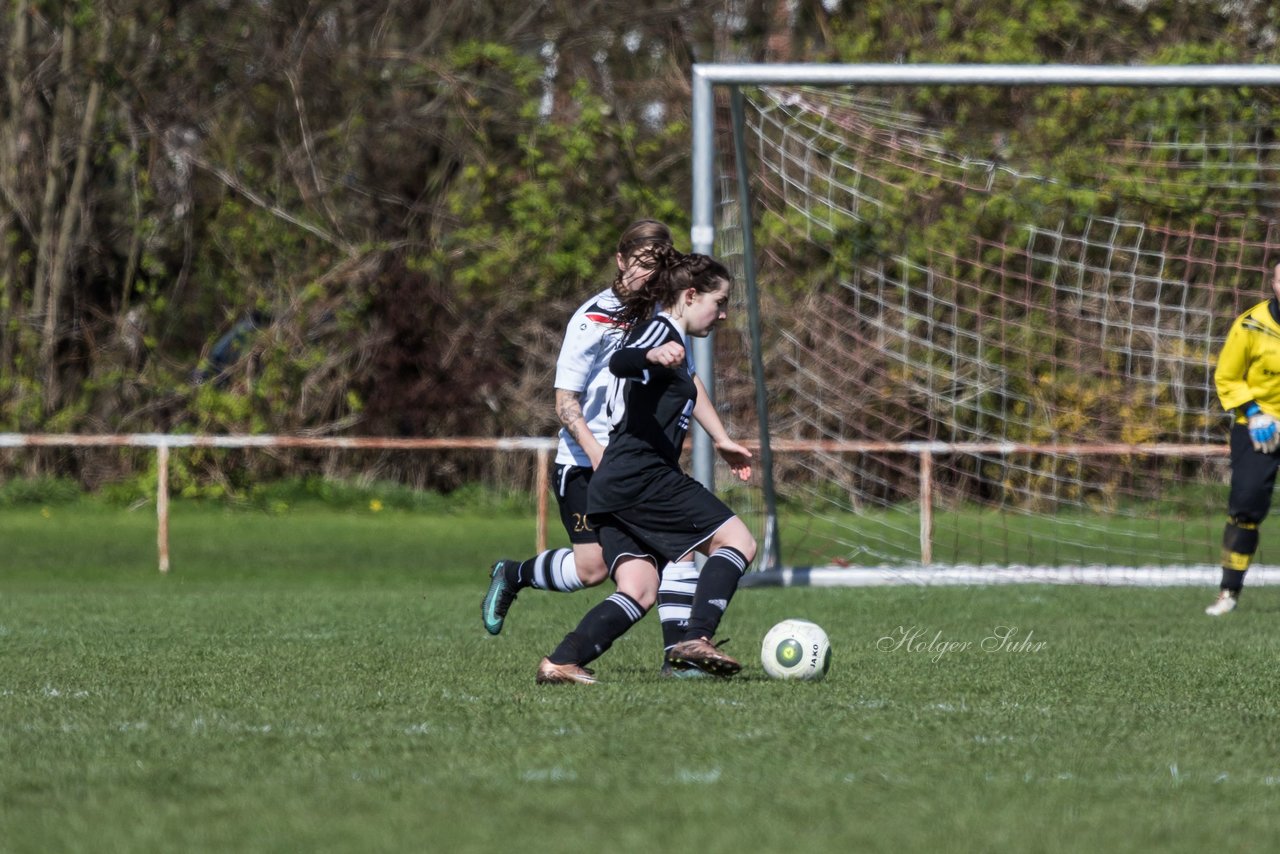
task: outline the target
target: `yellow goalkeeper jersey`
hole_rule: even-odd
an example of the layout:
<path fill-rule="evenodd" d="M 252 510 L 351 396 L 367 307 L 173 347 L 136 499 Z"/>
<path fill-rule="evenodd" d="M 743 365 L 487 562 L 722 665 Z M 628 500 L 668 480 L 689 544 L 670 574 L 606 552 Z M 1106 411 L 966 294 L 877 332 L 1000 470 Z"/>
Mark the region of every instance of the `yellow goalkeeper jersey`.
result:
<path fill-rule="evenodd" d="M 1235 319 L 1220 351 L 1214 377 L 1220 402 L 1227 411 L 1235 410 L 1237 422 L 1247 421 L 1240 408 L 1254 400 L 1263 411 L 1280 418 L 1280 322 L 1273 316 L 1270 299 L 1254 305 Z"/>

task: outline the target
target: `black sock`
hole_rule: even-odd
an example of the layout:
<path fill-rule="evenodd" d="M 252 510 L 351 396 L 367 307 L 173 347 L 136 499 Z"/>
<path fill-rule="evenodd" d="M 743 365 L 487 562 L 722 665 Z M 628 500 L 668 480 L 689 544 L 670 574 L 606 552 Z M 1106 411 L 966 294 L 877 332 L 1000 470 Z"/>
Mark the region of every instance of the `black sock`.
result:
<path fill-rule="evenodd" d="M 1222 573 L 1222 577 L 1220 587 L 1224 590 L 1228 590 L 1238 595 L 1242 589 L 1245 575 L 1244 571 L 1223 568 Z"/>
<path fill-rule="evenodd" d="M 1245 574 L 1248 569 L 1257 550 L 1259 541 L 1258 523 L 1238 519 L 1234 515 L 1224 527 L 1223 544 L 1221 589 L 1230 591 L 1237 596 L 1243 587 Z"/>
<path fill-rule="evenodd" d="M 645 615 L 646 611 L 637 601 L 622 592 L 616 592 L 593 608 L 585 615 L 576 628 L 565 637 L 548 658 L 555 664 L 571 664 L 584 665 L 596 659 L 610 648 L 612 644 Z"/>
<path fill-rule="evenodd" d="M 725 545 L 710 555 L 702 568 L 697 584 L 685 639 L 689 640 L 701 637 L 712 638 L 748 564 L 744 555 L 734 548 Z"/>

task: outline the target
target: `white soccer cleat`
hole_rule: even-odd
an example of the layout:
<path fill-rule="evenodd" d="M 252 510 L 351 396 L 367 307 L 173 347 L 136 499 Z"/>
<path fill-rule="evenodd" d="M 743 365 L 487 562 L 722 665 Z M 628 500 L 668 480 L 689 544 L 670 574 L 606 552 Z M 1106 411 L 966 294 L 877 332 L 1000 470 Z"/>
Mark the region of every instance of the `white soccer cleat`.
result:
<path fill-rule="evenodd" d="M 1206 614 L 1212 616 L 1219 616 L 1224 615 L 1232 611 L 1237 607 L 1238 601 L 1238 595 L 1229 590 L 1222 590 L 1216 600 L 1204 610 Z"/>

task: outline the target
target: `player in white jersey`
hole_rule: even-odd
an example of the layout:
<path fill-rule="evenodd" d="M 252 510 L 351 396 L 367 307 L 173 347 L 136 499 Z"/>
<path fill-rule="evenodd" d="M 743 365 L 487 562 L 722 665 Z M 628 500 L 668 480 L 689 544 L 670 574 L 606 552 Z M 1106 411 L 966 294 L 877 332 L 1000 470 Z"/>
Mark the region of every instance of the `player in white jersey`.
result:
<path fill-rule="evenodd" d="M 615 260 L 619 270 L 613 286 L 585 301 L 570 319 L 557 363 L 556 388 L 556 412 L 562 427 L 556 461 L 554 486 L 561 517 L 573 549 L 552 548 L 524 561 L 499 560 L 491 569 L 489 589 L 482 601 L 482 619 L 488 633 L 498 635 L 517 592 L 526 587 L 566 593 L 602 583 L 608 576 L 598 534 L 587 518 L 587 486 L 603 455 L 611 427 L 604 403 L 612 377 L 607 362 L 625 339 L 616 317 L 622 306 L 618 296 L 642 286 L 652 271 L 652 248 L 672 246 L 671 232 L 661 222 L 642 220 L 632 224 L 621 236 Z M 669 649 L 683 638 L 699 573 L 692 559 L 664 567 L 658 602 L 665 648 Z M 700 381 L 694 415 L 736 475 L 745 480 L 750 474 L 750 452 L 730 439 Z M 673 668 L 664 662 L 663 672 L 675 675 L 698 673 L 695 669 Z"/>

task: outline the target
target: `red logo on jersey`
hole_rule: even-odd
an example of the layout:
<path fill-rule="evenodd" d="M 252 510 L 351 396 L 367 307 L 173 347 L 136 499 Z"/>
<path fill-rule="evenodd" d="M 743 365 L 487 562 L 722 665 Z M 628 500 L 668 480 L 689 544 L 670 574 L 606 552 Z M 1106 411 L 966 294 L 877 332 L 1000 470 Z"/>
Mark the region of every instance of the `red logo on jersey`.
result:
<path fill-rule="evenodd" d="M 613 326 L 622 326 L 622 323 L 610 313 L 597 303 L 585 312 L 585 317 L 592 322 L 599 324 Z"/>

